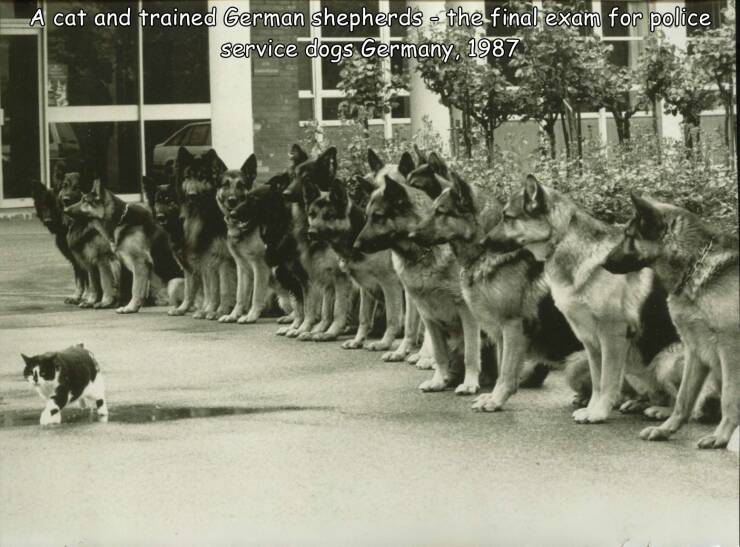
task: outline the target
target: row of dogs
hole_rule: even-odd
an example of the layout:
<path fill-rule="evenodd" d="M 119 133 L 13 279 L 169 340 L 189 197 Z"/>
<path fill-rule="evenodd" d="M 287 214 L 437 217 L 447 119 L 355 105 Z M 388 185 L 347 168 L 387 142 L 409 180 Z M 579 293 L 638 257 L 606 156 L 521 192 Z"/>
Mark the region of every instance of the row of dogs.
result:
<path fill-rule="evenodd" d="M 254 323 L 276 297 L 284 312 L 278 334 L 303 340 L 330 341 L 346 334 L 353 313 L 358 321 L 355 333 L 342 347 L 382 351 L 384 361 L 408 360 L 435 372 L 419 388 L 430 393 L 452 388 L 460 395 L 476 395 L 486 374 L 496 381 L 492 391 L 474 399 L 474 410 L 499 411 L 520 386 L 541 384 L 551 367 L 566 362 L 566 376 L 579 404 L 572 417 L 579 423 L 604 423 L 615 408 L 665 422 L 641 431 L 643 440 L 667 439 L 692 416 L 707 419 L 722 413 L 714 432 L 699 439 L 699 448 L 724 447 L 737 427 L 740 410 L 740 350 L 738 316 L 738 237 L 719 233 L 689 211 L 643 197 L 632 196 L 636 216 L 625 228 L 606 224 L 589 215 L 565 195 L 540 183 L 532 174 L 505 205 L 462 179 L 436 153 L 404 153 L 396 164 L 387 164 L 372 150 L 368 150 L 369 174 L 346 181 L 337 178 L 337 152 L 332 146 L 313 159 L 295 144 L 286 171 L 258 184 L 256 156 L 250 155 L 239 170 L 228 170 L 213 149 L 197 158 L 181 147 L 173 169 L 158 180 L 145 177 L 142 185 L 148 204 L 126 204 L 83 169 L 71 173 L 57 167 L 51 190 L 38 183 L 33 192 L 38 216 L 56 237 L 57 246 L 73 265 L 77 290 L 67 301 L 84 307 L 109 308 L 120 302 L 119 313 L 137 312 L 145 303 L 152 278 L 168 284 L 172 307 L 168 313 L 225 322 Z M 369 340 L 379 309 L 384 309 L 384 332 L 379 340 Z"/>

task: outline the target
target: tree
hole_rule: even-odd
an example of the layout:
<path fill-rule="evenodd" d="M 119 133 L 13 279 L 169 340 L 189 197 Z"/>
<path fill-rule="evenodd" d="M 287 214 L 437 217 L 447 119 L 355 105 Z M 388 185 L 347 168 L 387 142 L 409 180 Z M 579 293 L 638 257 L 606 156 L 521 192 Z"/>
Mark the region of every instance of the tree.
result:
<path fill-rule="evenodd" d="M 635 73 L 637 82 L 641 87 L 644 95 L 652 107 L 654 134 L 660 135 L 658 123 L 658 102 L 666 97 L 667 90 L 673 85 L 673 79 L 679 69 L 678 64 L 677 51 L 675 46 L 667 42 L 662 32 L 659 31 L 643 39 L 644 49 L 639 59 Z"/>
<path fill-rule="evenodd" d="M 682 116 L 682 123 L 684 135 L 684 142 L 688 149 L 693 149 L 699 143 L 699 131 L 702 111 L 709 109 L 713 106 L 716 100 L 716 93 L 711 87 L 712 80 L 710 75 L 704 66 L 701 57 L 694 55 L 679 54 L 679 67 L 671 78 L 672 83 L 665 93 L 665 111 L 670 114 Z"/>
<path fill-rule="evenodd" d="M 635 71 L 624 67 L 618 67 L 607 61 L 601 69 L 600 85 L 597 94 L 597 99 L 604 108 L 611 113 L 615 122 L 619 143 L 624 146 L 631 138 L 631 118 L 639 111 L 646 109 L 648 102 L 641 89 L 634 91 L 637 77 Z"/>
<path fill-rule="evenodd" d="M 725 113 L 724 128 L 724 138 L 727 149 L 728 161 L 731 165 L 735 158 L 736 128 L 734 112 L 735 97 L 736 57 L 735 4 L 733 0 L 723 14 L 725 22 L 717 28 L 706 31 L 692 40 L 693 49 L 691 54 L 701 59 L 701 65 L 717 87 Z"/>
<path fill-rule="evenodd" d="M 344 92 L 344 99 L 340 102 L 339 111 L 343 119 L 356 121 L 361 124 L 367 138 L 369 134 L 369 120 L 381 117 L 390 112 L 398 103 L 398 98 L 401 91 L 407 88 L 407 80 L 400 74 L 389 74 L 385 69 L 383 60 L 378 57 L 365 58 L 358 56 L 354 56 L 342 61 L 340 73 L 340 80 L 337 87 Z"/>
<path fill-rule="evenodd" d="M 510 62 L 516 69 L 516 78 L 522 90 L 522 118 L 536 120 L 547 134 L 552 158 L 556 156 L 555 129 L 559 118 L 561 122 L 567 157 L 572 157 L 574 145 L 578 147 L 578 156 L 581 157 L 581 142 L 580 113 L 583 107 L 592 102 L 598 88 L 605 54 L 605 47 L 597 38 L 580 36 L 578 29 L 566 27 L 537 27 L 522 31 L 523 48 Z M 547 11 L 564 9 L 557 4 L 547 3 Z"/>

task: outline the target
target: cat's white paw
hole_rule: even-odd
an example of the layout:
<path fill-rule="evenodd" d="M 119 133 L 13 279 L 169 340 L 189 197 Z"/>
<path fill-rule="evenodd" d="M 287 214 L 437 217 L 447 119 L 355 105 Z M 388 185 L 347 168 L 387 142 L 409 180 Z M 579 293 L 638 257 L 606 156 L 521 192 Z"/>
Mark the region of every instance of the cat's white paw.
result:
<path fill-rule="evenodd" d="M 44 410 L 41 415 L 40 420 L 40 425 L 44 426 L 51 425 L 56 425 L 61 423 L 61 412 L 58 408 L 56 409 L 48 410 Z"/>

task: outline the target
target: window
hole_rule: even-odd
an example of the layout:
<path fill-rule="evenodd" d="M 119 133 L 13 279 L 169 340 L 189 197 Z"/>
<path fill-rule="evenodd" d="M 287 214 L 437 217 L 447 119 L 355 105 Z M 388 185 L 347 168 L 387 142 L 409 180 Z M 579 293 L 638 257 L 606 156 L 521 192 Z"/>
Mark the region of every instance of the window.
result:
<path fill-rule="evenodd" d="M 137 72 L 137 26 L 123 27 L 99 27 L 89 24 L 79 27 L 59 27 L 48 24 L 48 55 L 50 92 L 48 98 L 50 106 L 91 106 L 136 104 L 138 95 Z M 68 13 L 84 9 L 90 18 L 101 12 L 123 13 L 130 8 L 134 13 L 137 8 L 136 2 L 73 2 L 49 1 L 47 18 L 51 20 L 55 13 Z"/>
<path fill-rule="evenodd" d="M 0 0 L 0 19 L 20 18 L 25 19 L 30 19 L 37 8 L 37 4 L 35 1 L 25 0 Z"/>
<path fill-rule="evenodd" d="M 697 14 L 702 14 L 706 13 L 710 15 L 712 24 L 708 27 L 687 27 L 687 35 L 690 38 L 699 34 L 708 28 L 718 28 L 722 23 L 722 12 L 727 6 L 727 0 L 686 0 L 686 9 L 688 14 L 694 13 Z"/>
<path fill-rule="evenodd" d="M 208 29 L 204 27 L 138 27 L 97 27 L 93 25 L 66 28 L 49 25 L 46 31 L 48 35 L 48 105 L 50 172 L 55 162 L 87 160 L 93 164 L 110 187 L 116 192 L 139 194 L 141 174 L 157 174 L 181 145 L 186 146 L 196 154 L 210 149 L 210 94 Z M 186 3 L 161 0 L 97 1 L 74 1 L 48 0 L 48 15 L 85 9 L 89 18 L 102 11 L 122 12 L 130 7 L 132 14 L 144 7 L 150 12 L 206 12 L 207 0 L 193 0 Z"/>
<path fill-rule="evenodd" d="M 602 25 L 601 29 L 603 41 L 612 46 L 611 63 L 621 67 L 634 67 L 637 62 L 642 51 L 642 41 L 647 32 L 647 23 L 648 11 L 647 0 L 601 0 L 601 9 Z M 635 26 L 624 26 L 616 25 L 612 27 L 608 23 L 608 14 L 615 8 L 619 8 L 619 12 L 638 13 L 643 13 L 643 19 Z"/>
<path fill-rule="evenodd" d="M 311 59 L 302 56 L 299 60 L 299 103 L 300 119 L 305 122 L 315 119 L 322 123 L 339 124 L 339 106 L 343 98 L 343 92 L 337 88 L 340 78 L 341 65 L 322 58 Z M 351 33 L 344 27 L 325 26 L 321 28 L 310 27 L 310 36 L 298 38 L 301 43 L 315 38 L 326 44 L 345 44 L 349 42 L 358 44 L 369 37 L 374 38 L 386 43 L 403 41 L 408 33 L 399 25 L 393 25 L 389 28 L 370 26 L 357 28 Z M 364 7 L 366 11 L 371 13 L 386 12 L 403 12 L 406 8 L 406 2 L 402 0 L 310 0 L 311 11 L 326 10 L 330 13 L 359 12 Z M 396 107 L 391 114 L 391 119 L 396 123 L 408 123 L 409 109 L 407 91 L 403 91 Z M 394 75 L 408 72 L 408 63 L 398 58 L 389 60 L 389 69 Z"/>
<path fill-rule="evenodd" d="M 208 27 L 165 27 L 157 25 L 143 28 L 143 59 L 144 103 L 149 104 L 184 103 L 207 103 L 210 99 L 210 92 L 208 74 Z M 192 13 L 205 13 L 207 9 L 207 1 L 191 1 L 186 3 L 170 1 L 147 1 L 144 6 L 149 13 L 172 12 L 174 8 Z"/>

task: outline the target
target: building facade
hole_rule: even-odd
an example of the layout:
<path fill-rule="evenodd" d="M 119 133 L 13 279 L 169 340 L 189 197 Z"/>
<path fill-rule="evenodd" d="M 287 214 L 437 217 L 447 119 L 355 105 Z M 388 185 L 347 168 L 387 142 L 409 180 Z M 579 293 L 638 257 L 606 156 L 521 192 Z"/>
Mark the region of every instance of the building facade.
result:
<path fill-rule="evenodd" d="M 194 0 L 187 3 L 155 0 L 119 2 L 0 0 L 0 140 L 3 162 L 0 177 L 0 208 L 30 207 L 29 180 L 37 179 L 48 183 L 57 162 L 92 161 L 112 190 L 131 199 L 139 199 L 141 175 L 162 172 L 183 145 L 195 152 L 213 147 L 230 167 L 239 167 L 251 151 L 257 154 L 260 172 L 266 176 L 285 168 L 289 144 L 300 140 L 315 123 L 334 138 L 341 138 L 339 66 L 326 59 L 301 57 L 294 59 L 220 59 L 221 43 L 278 42 L 302 44 L 314 40 L 329 44 L 356 42 L 370 36 L 387 43 L 405 40 L 407 32 L 402 27 L 359 29 L 352 33 L 338 27 L 227 27 L 220 22 L 216 27 L 166 28 L 157 26 L 79 27 L 50 25 L 53 15 L 84 9 L 89 18 L 100 12 L 146 11 L 166 13 L 178 9 L 194 12 L 236 6 L 240 11 L 301 12 L 307 16 L 323 7 L 337 12 L 364 8 L 384 12 L 405 9 L 407 0 Z M 383 135 L 407 138 L 420 129 L 425 116 L 444 138 L 456 120 L 416 76 L 410 62 L 399 58 L 387 61 L 386 71 L 410 74 L 410 85 L 391 114 L 371 122 L 371 130 Z M 614 63 L 628 66 L 637 59 L 645 33 L 639 29 L 609 29 L 602 37 L 614 46 Z M 509 148 L 535 147 L 538 139 L 536 125 L 513 120 L 498 129 L 497 142 Z M 616 129 L 608 113 L 594 110 L 583 115 L 584 137 L 604 143 L 616 141 Z M 408 0 L 427 14 L 455 5 L 487 13 L 501 1 Z M 726 1 L 687 0 L 687 9 L 711 12 L 716 22 Z M 633 10 L 672 10 L 684 2 L 628 2 Z M 692 31 L 678 26 L 666 34 L 682 50 L 690 44 Z M 664 136 L 680 137 L 679 119 L 663 115 L 661 125 Z M 606 14 L 614 4 L 625 5 L 626 0 L 591 0 L 592 9 Z M 723 113 L 711 111 L 702 119 L 708 128 L 721 127 Z M 40 6 L 43 10 L 47 26 L 29 26 L 29 20 Z M 649 114 L 637 115 L 634 124 L 650 124 Z M 506 35 L 506 29 L 488 28 L 489 35 Z"/>

